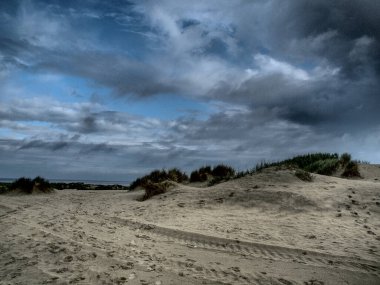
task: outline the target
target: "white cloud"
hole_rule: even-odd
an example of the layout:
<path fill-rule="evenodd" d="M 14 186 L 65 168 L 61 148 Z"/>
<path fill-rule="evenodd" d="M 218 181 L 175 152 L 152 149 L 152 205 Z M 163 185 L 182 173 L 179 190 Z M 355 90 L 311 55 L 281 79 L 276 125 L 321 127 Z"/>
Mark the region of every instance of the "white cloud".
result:
<path fill-rule="evenodd" d="M 307 81 L 311 79 L 309 73 L 304 70 L 291 65 L 291 64 L 281 61 L 276 60 L 270 56 L 261 54 L 256 54 L 254 57 L 254 62 L 257 66 L 257 70 L 249 71 L 256 76 L 264 76 L 274 74 L 280 74 L 286 77 L 291 80 Z"/>

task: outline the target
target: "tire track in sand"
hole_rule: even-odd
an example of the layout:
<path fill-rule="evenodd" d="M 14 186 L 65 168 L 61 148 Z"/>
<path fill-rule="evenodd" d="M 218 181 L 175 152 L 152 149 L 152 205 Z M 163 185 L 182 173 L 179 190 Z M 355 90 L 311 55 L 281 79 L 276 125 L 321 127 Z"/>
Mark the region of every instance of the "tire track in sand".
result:
<path fill-rule="evenodd" d="M 355 259 L 347 257 L 327 254 L 301 249 L 284 247 L 251 242 L 242 241 L 217 237 L 158 226 L 151 224 L 115 217 L 110 219 L 119 224 L 125 225 L 135 230 L 138 229 L 145 232 L 165 237 L 172 241 L 192 247 L 228 252 L 242 255 L 258 257 L 268 259 L 290 261 L 300 263 L 327 267 L 336 266 L 340 268 L 352 271 L 361 271 L 376 276 L 380 276 L 380 264 L 368 260 L 360 259 Z"/>

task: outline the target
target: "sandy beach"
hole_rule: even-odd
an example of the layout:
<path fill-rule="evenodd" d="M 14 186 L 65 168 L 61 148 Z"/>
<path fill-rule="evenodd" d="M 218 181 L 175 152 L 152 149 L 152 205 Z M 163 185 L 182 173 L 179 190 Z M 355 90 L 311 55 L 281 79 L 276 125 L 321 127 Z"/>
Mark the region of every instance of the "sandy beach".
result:
<path fill-rule="evenodd" d="M 352 180 L 316 175 L 313 182 L 305 182 L 298 179 L 292 170 L 267 169 L 259 173 L 205 188 L 177 184 L 168 192 L 143 202 L 138 201 L 144 192 L 61 190 L 52 194 L 30 195 L 0 195 L 0 284 L 239 284 L 380 284 L 380 181 L 380 167 L 372 165 L 362 165 L 360 170 L 365 178 Z"/>

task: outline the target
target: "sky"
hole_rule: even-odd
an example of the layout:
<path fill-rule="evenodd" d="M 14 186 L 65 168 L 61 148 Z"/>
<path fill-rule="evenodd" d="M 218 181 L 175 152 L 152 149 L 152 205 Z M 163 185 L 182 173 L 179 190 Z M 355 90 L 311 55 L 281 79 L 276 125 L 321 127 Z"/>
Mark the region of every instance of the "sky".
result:
<path fill-rule="evenodd" d="M 259 0 L 159 1 L 85 0 L 81 1 L 3 0 L 0 4 L 0 177 L 41 176 L 51 179 L 121 180 L 129 181 L 154 169 L 177 167 L 189 171 L 203 165 L 228 164 L 240 170 L 250 168 L 260 161 L 273 161 L 311 152 L 350 152 L 354 158 L 380 164 L 380 1 L 366 0 Z"/>

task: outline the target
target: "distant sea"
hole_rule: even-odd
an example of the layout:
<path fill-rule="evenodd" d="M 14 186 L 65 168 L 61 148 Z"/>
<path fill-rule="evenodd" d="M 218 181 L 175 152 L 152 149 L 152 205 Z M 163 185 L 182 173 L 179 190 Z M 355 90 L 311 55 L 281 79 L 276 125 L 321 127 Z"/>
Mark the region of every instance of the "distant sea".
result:
<path fill-rule="evenodd" d="M 113 185 L 117 184 L 120 185 L 127 186 L 131 183 L 127 181 L 112 181 L 92 180 L 74 180 L 54 179 L 49 179 L 48 178 L 49 182 L 56 183 L 81 183 L 99 185 Z M 8 183 L 12 182 L 18 178 L 0 178 L 0 183 Z"/>

